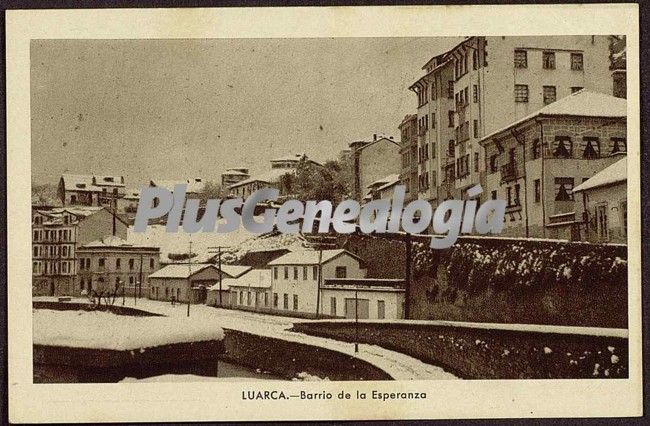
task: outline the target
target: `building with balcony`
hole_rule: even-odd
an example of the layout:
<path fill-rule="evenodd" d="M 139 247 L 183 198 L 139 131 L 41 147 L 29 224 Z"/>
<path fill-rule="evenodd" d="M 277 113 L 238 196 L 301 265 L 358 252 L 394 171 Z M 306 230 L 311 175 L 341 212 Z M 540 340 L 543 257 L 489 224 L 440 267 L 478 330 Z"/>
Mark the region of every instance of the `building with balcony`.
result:
<path fill-rule="evenodd" d="M 64 207 L 44 210 L 32 209 L 32 289 L 34 295 L 71 295 L 78 294 L 79 285 L 77 281 L 78 265 L 77 248 L 108 235 L 114 235 L 121 238 L 126 238 L 127 226 L 120 218 L 104 207 Z"/>
<path fill-rule="evenodd" d="M 406 116 L 398 127 L 401 135 L 400 147 L 401 167 L 399 175 L 400 183 L 405 186 L 405 201 L 409 202 L 417 198 L 418 192 L 418 118 L 416 114 L 412 114 Z"/>
<path fill-rule="evenodd" d="M 609 95 L 582 90 L 549 105 L 484 137 L 480 142 L 486 157 L 486 175 L 483 186 L 483 194 L 490 198 L 506 200 L 507 206 L 503 234 L 512 236 L 575 239 L 585 239 L 585 226 L 575 199 L 573 189 L 619 159 L 626 151 L 626 101 Z"/>
<path fill-rule="evenodd" d="M 85 295 L 96 295 L 108 292 L 115 292 L 121 296 L 123 291 L 125 296 L 147 297 L 149 293 L 149 281 L 148 276 L 160 268 L 160 249 L 156 247 L 134 245 L 118 237 L 108 236 L 83 245 L 77 249 L 77 266 L 78 274 L 73 292 L 74 296 Z"/>
<path fill-rule="evenodd" d="M 603 93 L 612 93 L 612 77 L 610 69 L 610 36 L 475 36 L 467 38 L 449 50 L 432 58 L 424 67 L 427 74 L 410 87 L 418 96 L 418 121 L 420 128 L 420 177 L 424 186 L 419 196 L 428 200 L 464 197 L 464 192 L 472 186 L 485 183 L 487 158 L 478 141 L 486 136 L 537 111 L 545 106 L 582 89 Z M 485 200 L 489 195 L 483 192 L 481 200 Z"/>

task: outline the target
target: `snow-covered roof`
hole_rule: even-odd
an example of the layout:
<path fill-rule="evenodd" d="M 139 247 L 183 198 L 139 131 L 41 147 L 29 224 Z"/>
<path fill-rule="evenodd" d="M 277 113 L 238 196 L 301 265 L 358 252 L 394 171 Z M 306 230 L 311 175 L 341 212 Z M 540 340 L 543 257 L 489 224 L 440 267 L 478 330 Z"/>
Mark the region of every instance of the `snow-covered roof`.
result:
<path fill-rule="evenodd" d="M 227 169 L 226 171 L 222 173 L 222 176 L 248 176 L 248 173 L 246 173 L 242 171 L 239 169 Z"/>
<path fill-rule="evenodd" d="M 138 245 L 135 245 L 119 237 L 110 235 L 111 236 L 106 236 L 98 240 L 93 241 L 82 246 L 81 248 L 133 248 L 137 248 L 144 249 L 146 248 L 154 250 L 159 250 L 159 247 L 150 247 Z"/>
<path fill-rule="evenodd" d="M 173 193 L 174 186 L 178 184 L 183 184 L 187 185 L 186 193 L 199 193 L 203 191 L 205 184 L 202 178 L 193 178 L 191 179 L 171 180 L 157 179 L 153 179 L 150 181 L 150 185 L 164 188 Z"/>
<path fill-rule="evenodd" d="M 294 169 L 271 169 L 271 170 L 263 174 L 251 177 L 229 186 L 229 189 L 231 189 L 248 184 L 255 182 L 273 183 L 277 183 L 283 175 L 291 173 L 292 174 L 296 173 Z"/>
<path fill-rule="evenodd" d="M 271 288 L 271 270 L 267 269 L 250 269 L 250 270 L 244 274 L 236 278 L 226 278 L 222 280 L 221 289 L 226 290 L 232 287 L 244 287 L 267 288 Z M 209 288 L 209 290 L 219 290 L 219 283 Z"/>
<path fill-rule="evenodd" d="M 377 180 L 369 185 L 368 184 L 368 188 L 372 188 L 376 186 L 376 190 L 380 191 L 384 189 L 388 188 L 394 185 L 400 181 L 399 174 L 392 174 Z"/>
<path fill-rule="evenodd" d="M 627 158 L 623 158 L 597 173 L 586 181 L 574 188 L 573 191 L 575 193 L 599 187 L 610 185 L 621 182 L 627 182 Z"/>
<path fill-rule="evenodd" d="M 354 141 L 348 144 L 351 145 L 358 143 L 364 143 L 364 145 L 357 148 L 357 152 L 365 149 L 375 144 L 383 141 L 387 141 L 396 145 L 399 146 L 399 143 L 393 139 L 389 137 L 383 136 L 378 136 L 376 140 L 370 141 Z"/>
<path fill-rule="evenodd" d="M 208 268 L 214 268 L 216 272 L 218 269 L 212 264 L 191 264 L 191 269 L 189 264 L 172 264 L 165 267 L 155 272 L 148 277 L 151 278 L 187 278 L 191 275 L 193 275 Z"/>
<path fill-rule="evenodd" d="M 221 267 L 222 272 L 223 272 L 234 278 L 240 277 L 242 275 L 246 273 L 253 268 L 249 267 L 251 266 L 231 265 L 226 265 L 222 264 Z"/>
<path fill-rule="evenodd" d="M 279 265 L 317 265 L 319 262 L 319 251 L 315 250 L 302 250 L 288 253 L 268 263 L 270 266 Z M 322 254 L 321 263 L 325 263 L 342 254 L 345 253 L 359 260 L 362 260 L 355 254 L 343 249 L 332 249 L 330 250 L 322 250 Z"/>
<path fill-rule="evenodd" d="M 65 191 L 79 191 L 102 192 L 102 187 L 106 186 L 115 187 L 124 187 L 124 180 L 123 176 L 107 176 L 87 175 L 67 174 L 63 174 L 61 179 L 63 180 Z"/>
<path fill-rule="evenodd" d="M 627 104 L 626 99 L 619 98 L 606 94 L 588 91 L 583 89 L 579 91 L 554 102 L 500 129 L 489 134 L 481 139 L 480 143 L 516 126 L 533 119 L 537 117 L 552 116 L 602 117 L 605 118 L 623 118 L 627 116 Z"/>
<path fill-rule="evenodd" d="M 139 200 L 140 198 L 140 190 L 138 189 L 126 189 L 125 193 L 123 198 L 129 200 Z"/>

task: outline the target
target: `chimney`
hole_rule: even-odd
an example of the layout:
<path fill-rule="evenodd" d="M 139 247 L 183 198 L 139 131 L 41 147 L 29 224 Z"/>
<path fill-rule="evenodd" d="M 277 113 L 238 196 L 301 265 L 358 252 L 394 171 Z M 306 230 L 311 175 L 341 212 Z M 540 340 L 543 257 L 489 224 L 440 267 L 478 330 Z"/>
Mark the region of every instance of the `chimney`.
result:
<path fill-rule="evenodd" d="M 390 136 L 389 139 L 392 140 L 395 138 L 392 136 Z"/>
<path fill-rule="evenodd" d="M 373 141 L 376 141 L 377 139 L 377 134 L 373 134 Z"/>

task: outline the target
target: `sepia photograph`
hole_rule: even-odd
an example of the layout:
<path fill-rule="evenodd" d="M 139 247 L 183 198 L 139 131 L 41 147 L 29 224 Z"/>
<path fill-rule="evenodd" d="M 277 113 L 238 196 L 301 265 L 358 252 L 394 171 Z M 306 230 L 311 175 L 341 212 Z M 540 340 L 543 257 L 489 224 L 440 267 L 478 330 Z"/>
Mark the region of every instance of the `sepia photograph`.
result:
<path fill-rule="evenodd" d="M 351 399 L 414 404 L 435 396 L 431 389 L 461 381 L 513 383 L 537 380 L 560 386 L 637 378 L 640 347 L 630 347 L 630 307 L 641 284 L 630 280 L 629 238 L 638 238 L 628 227 L 628 148 L 638 156 L 638 127 L 630 134 L 630 96 L 638 109 L 638 93 L 630 93 L 628 53 L 632 42 L 626 32 L 482 33 L 477 28 L 464 34 L 411 36 L 31 37 L 28 41 L 28 145 L 23 187 L 31 186 L 31 254 L 31 277 L 22 275 L 22 293 L 31 280 L 31 313 L 25 313 L 31 346 L 28 373 L 35 388 L 67 384 L 138 386 L 212 386 L 227 381 L 238 403 L 349 399 L 343 389 L 326 387 L 336 383 L 383 383 L 383 387 L 350 389 Z M 639 169 L 630 169 L 631 179 L 638 183 Z M 427 388 L 409 387 L 408 383 L 427 383 Z M 388 407 L 381 418 L 395 418 Z"/>

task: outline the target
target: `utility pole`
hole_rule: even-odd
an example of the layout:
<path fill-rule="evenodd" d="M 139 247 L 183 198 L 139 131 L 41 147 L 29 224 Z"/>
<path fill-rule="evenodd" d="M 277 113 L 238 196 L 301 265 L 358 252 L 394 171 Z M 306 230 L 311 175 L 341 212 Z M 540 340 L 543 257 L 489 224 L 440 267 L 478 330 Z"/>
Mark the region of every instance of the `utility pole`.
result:
<path fill-rule="evenodd" d="M 358 314 L 358 280 L 355 285 L 355 353 L 359 353 L 359 324 L 358 319 L 359 321 Z"/>
<path fill-rule="evenodd" d="M 412 257 L 411 238 L 411 234 L 407 233 L 404 240 L 406 245 L 405 249 L 406 253 L 405 278 L 405 298 L 404 319 L 410 319 L 410 302 L 411 280 L 411 269 Z"/>
<path fill-rule="evenodd" d="M 143 272 L 143 256 L 144 255 L 140 254 L 140 262 L 139 275 L 139 279 L 134 289 L 134 305 L 137 305 L 137 298 L 141 296 L 139 290 L 142 282 L 143 276 L 142 278 Z"/>
<path fill-rule="evenodd" d="M 192 244 L 191 239 L 189 243 L 188 266 L 188 281 L 187 302 L 187 317 L 191 316 L 190 315 L 190 302 L 191 296 L 190 298 L 192 288 L 191 285 L 191 262 L 192 248 Z"/>
<path fill-rule="evenodd" d="M 222 262 L 221 260 L 222 248 L 228 248 L 225 246 L 214 246 L 212 247 L 208 247 L 208 253 L 213 254 L 217 254 L 217 265 L 219 272 L 219 294 L 218 303 L 219 307 L 223 307 L 222 298 Z"/>
<path fill-rule="evenodd" d="M 321 295 L 321 289 L 322 267 L 322 245 L 319 249 L 318 269 L 317 292 L 317 298 L 316 315 L 317 319 L 318 319 L 320 315 Z"/>

